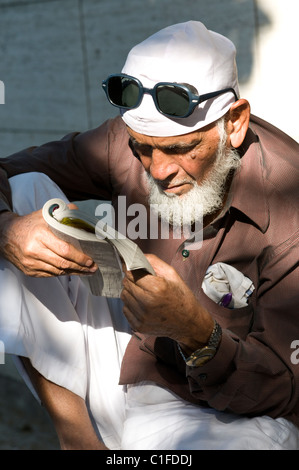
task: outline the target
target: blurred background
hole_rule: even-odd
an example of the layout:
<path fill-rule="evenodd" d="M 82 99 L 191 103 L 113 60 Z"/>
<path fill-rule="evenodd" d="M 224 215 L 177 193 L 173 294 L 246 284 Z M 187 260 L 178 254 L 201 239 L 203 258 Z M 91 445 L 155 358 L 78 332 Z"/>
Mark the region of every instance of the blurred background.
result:
<path fill-rule="evenodd" d="M 60 138 L 71 131 L 82 131 L 98 125 L 108 118 L 116 115 L 117 111 L 109 105 L 101 88 L 101 82 L 108 74 L 120 71 L 131 47 L 163 27 L 192 19 L 202 21 L 209 28 L 229 37 L 236 44 L 241 96 L 250 100 L 253 113 L 269 121 L 299 141 L 298 112 L 298 85 L 299 81 L 298 48 L 299 41 L 298 24 L 299 0 L 183 0 L 28 0 L 0 0 L 0 77 L 5 89 L 5 104 L 2 104 L 0 86 L 0 158 L 25 147 Z M 0 367 L 0 449 L 57 449 L 56 436 L 45 412 L 35 401 L 19 378 L 12 365 L 10 358 L 6 356 Z"/>

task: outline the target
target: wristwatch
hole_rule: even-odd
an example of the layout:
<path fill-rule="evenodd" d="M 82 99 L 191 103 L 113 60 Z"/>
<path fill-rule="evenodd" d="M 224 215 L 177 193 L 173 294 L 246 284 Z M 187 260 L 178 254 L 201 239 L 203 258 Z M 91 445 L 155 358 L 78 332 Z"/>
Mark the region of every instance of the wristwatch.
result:
<path fill-rule="evenodd" d="M 213 330 L 210 337 L 207 345 L 202 348 L 197 350 L 190 355 L 186 360 L 186 365 L 193 367 L 199 367 L 205 364 L 215 356 L 216 352 L 221 340 L 222 334 L 222 330 L 219 324 L 215 320 Z"/>

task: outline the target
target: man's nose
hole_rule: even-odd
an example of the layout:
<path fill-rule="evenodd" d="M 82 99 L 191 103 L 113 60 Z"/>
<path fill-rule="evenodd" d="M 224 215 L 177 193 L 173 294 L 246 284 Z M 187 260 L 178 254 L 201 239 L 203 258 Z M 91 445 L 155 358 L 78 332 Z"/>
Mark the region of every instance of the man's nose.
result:
<path fill-rule="evenodd" d="M 167 154 L 158 149 L 153 149 L 152 154 L 150 168 L 150 174 L 154 179 L 162 181 L 168 178 L 172 177 L 178 173 L 179 167 L 176 162 L 173 156 Z"/>

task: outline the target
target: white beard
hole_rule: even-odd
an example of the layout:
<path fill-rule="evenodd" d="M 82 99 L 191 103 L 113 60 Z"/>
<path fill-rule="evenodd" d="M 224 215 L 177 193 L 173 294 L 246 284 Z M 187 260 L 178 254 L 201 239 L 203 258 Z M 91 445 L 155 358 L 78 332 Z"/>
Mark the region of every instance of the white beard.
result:
<path fill-rule="evenodd" d="M 236 149 L 226 147 L 226 140 L 227 136 L 223 118 L 218 124 L 220 139 L 215 161 L 211 170 L 206 178 L 199 184 L 195 181 L 185 180 L 190 183 L 194 186 L 186 193 L 180 196 L 173 194 L 166 194 L 160 187 L 159 183 L 149 174 L 146 175 L 150 191 L 149 200 L 151 210 L 160 217 L 162 221 L 174 226 L 174 228 L 178 228 L 184 225 L 189 225 L 189 227 L 197 221 L 201 222 L 206 215 L 212 214 L 222 207 L 225 190 L 225 183 L 230 172 L 238 169 L 241 163 L 240 157 Z"/>

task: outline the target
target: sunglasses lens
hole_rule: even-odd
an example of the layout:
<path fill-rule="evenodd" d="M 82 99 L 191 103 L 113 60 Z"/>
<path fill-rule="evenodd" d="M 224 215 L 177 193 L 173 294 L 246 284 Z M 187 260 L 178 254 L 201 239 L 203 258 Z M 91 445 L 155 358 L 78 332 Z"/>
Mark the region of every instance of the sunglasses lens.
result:
<path fill-rule="evenodd" d="M 138 103 L 140 92 L 139 84 L 130 78 L 119 76 L 114 77 L 110 77 L 107 87 L 108 96 L 112 103 L 120 107 L 125 108 L 130 108 L 135 107 Z"/>
<path fill-rule="evenodd" d="M 190 99 L 188 94 L 186 90 L 177 86 L 173 85 L 161 85 L 156 88 L 156 98 L 160 111 L 165 114 L 172 116 L 182 117 L 187 115 L 189 111 Z"/>
<path fill-rule="evenodd" d="M 192 107 L 191 97 L 186 89 L 177 84 L 162 83 L 155 86 L 153 90 L 146 89 L 141 86 L 136 78 L 124 75 L 115 75 L 108 78 L 105 83 L 105 90 L 111 103 L 116 106 L 126 109 L 133 109 L 140 105 L 143 93 L 148 93 L 153 96 L 157 109 L 163 114 L 175 117 L 184 117 L 190 114 Z"/>

